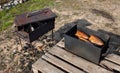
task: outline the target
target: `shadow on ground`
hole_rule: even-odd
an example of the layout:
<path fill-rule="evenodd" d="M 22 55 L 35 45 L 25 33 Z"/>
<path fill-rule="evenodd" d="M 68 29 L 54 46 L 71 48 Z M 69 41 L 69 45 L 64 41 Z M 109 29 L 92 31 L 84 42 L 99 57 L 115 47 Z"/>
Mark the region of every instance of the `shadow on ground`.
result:
<path fill-rule="evenodd" d="M 114 51 L 120 47 L 120 35 L 117 35 L 113 33 L 105 31 L 101 29 L 98 29 L 98 31 L 95 31 L 87 28 L 86 26 L 88 26 L 93 25 L 85 19 L 79 19 L 71 23 L 68 23 L 66 24 L 57 31 L 54 33 L 54 39 L 56 42 L 56 43 L 60 41 L 64 36 L 64 33 L 70 29 L 73 27 L 71 26 L 77 25 L 78 28 L 86 28 L 84 29 L 88 31 L 86 32 L 94 33 L 98 34 L 98 33 L 102 34 L 106 34 L 110 36 L 110 38 L 108 46 L 110 48 L 109 53 L 113 52 Z"/>

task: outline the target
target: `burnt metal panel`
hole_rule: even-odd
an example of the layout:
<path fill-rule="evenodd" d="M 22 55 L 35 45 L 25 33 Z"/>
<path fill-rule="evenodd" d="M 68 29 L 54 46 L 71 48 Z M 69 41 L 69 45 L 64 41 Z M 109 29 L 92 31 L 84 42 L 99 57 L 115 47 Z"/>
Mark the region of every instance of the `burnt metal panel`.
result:
<path fill-rule="evenodd" d="M 31 12 L 27 12 L 19 15 L 16 15 L 15 20 L 16 27 L 17 26 L 21 26 L 35 22 L 47 20 L 49 20 L 49 19 L 57 17 L 55 13 L 53 13 L 49 8 L 45 8 L 47 9 L 43 9 L 38 11 Z"/>
<path fill-rule="evenodd" d="M 38 28 L 34 30 L 36 31 L 31 32 L 29 35 L 29 37 L 30 41 L 28 42 L 34 42 L 32 41 L 36 40 L 41 36 L 51 30 L 54 29 L 55 25 L 54 24 L 54 20 L 56 19 L 51 20 L 47 21 L 49 23 L 47 24 L 43 24 L 43 26 L 42 27 L 38 27 Z"/>
<path fill-rule="evenodd" d="M 99 64 L 100 60 L 103 58 L 102 54 L 104 54 L 106 52 L 107 48 L 107 44 L 109 40 L 109 36 L 105 34 L 101 35 L 103 34 L 99 34 L 102 36 L 99 36 L 103 38 L 102 39 L 105 43 L 106 44 L 102 47 L 99 47 L 89 42 L 85 42 L 81 40 L 78 39 L 75 35 L 76 31 L 79 30 L 80 30 L 80 28 L 78 29 L 76 25 L 74 26 L 72 27 L 74 28 L 72 28 L 64 34 L 65 40 L 65 49 L 81 57 L 85 58 L 85 59 L 97 64 Z M 96 35 L 97 34 L 87 32 L 87 34 L 92 34 Z M 85 29 L 84 27 L 84 32 L 86 32 Z M 82 26 L 81 28 L 83 29 Z M 83 31 L 82 29 L 81 31 Z"/>

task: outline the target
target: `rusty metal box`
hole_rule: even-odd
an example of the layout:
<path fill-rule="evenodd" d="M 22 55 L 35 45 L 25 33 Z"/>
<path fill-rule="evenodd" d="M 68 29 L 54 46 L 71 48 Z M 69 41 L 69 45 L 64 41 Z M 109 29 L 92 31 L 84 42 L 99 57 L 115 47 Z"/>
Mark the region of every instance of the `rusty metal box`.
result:
<path fill-rule="evenodd" d="M 74 25 L 73 27 L 64 34 L 65 40 L 65 49 L 73 53 L 74 54 L 79 56 L 94 63 L 99 64 L 100 60 L 104 57 L 102 55 L 105 53 L 108 47 L 109 36 L 105 34 L 102 34 L 98 32 L 94 32 L 94 31 L 84 27 L 79 27 L 78 29 L 77 25 Z M 75 35 L 75 34 L 77 30 L 83 31 L 84 32 L 88 34 L 92 34 L 96 35 L 102 39 L 104 41 L 105 45 L 103 47 L 99 47 L 91 43 L 88 43 L 78 39 Z"/>
<path fill-rule="evenodd" d="M 15 19 L 15 26 L 18 36 L 29 42 L 34 42 L 32 41 L 36 40 L 41 36 L 51 30 L 55 27 L 55 18 L 57 17 L 55 13 L 54 13 L 49 9 L 48 8 L 38 11 L 24 13 L 16 16 Z"/>

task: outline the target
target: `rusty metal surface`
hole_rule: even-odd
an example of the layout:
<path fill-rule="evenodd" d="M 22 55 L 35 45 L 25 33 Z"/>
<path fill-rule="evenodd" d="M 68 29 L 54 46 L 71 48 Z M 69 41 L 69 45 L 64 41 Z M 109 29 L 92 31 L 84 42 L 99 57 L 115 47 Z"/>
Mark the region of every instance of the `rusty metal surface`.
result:
<path fill-rule="evenodd" d="M 16 16 L 15 18 L 15 22 L 16 26 L 20 26 L 31 23 L 41 21 L 47 20 L 53 18 L 57 17 L 55 13 L 53 13 L 50 9 L 46 8 L 47 9 L 38 10 L 40 11 L 28 12 L 24 13 Z"/>
<path fill-rule="evenodd" d="M 65 49 L 73 53 L 86 59 L 94 63 L 99 64 L 100 60 L 103 58 L 102 53 L 103 55 L 106 51 L 108 47 L 109 36 L 105 34 L 93 33 L 93 31 L 83 27 L 79 28 L 76 27 L 78 26 L 73 26 L 73 28 L 72 28 L 68 31 L 66 32 L 64 36 L 65 38 Z M 103 47 L 99 47 L 91 43 L 85 42 L 76 38 L 74 34 L 75 34 L 77 30 L 81 30 L 87 33 L 88 34 L 94 34 L 100 36 L 98 37 L 102 37 L 102 39 L 105 43 L 105 44 Z"/>

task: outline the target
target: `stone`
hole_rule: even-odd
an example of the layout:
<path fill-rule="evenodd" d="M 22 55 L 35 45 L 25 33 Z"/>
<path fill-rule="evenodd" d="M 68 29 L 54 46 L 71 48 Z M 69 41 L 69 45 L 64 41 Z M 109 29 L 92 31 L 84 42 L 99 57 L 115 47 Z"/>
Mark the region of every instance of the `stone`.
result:
<path fill-rule="evenodd" d="M 15 5 L 19 4 L 18 1 L 15 0 L 14 2 L 14 6 Z"/>
<path fill-rule="evenodd" d="M 7 3 L 7 6 L 11 6 L 11 3 Z"/>
<path fill-rule="evenodd" d="M 27 1 L 29 0 L 11 0 L 11 1 L 5 4 L 1 5 L 0 6 L 0 11 L 2 11 L 4 9 L 10 9 L 10 8 L 15 6 L 19 4 L 20 3 L 22 3 Z"/>
<path fill-rule="evenodd" d="M 53 40 L 51 38 L 47 38 L 46 41 L 49 42 Z"/>
<path fill-rule="evenodd" d="M 19 3 L 23 3 L 23 0 L 19 0 Z"/>
<path fill-rule="evenodd" d="M 27 52 L 25 52 L 24 55 L 29 55 L 29 53 Z"/>
<path fill-rule="evenodd" d="M 17 52 L 17 50 L 15 48 L 13 51 L 13 54 L 16 54 Z"/>
<path fill-rule="evenodd" d="M 18 72 L 22 72 L 22 69 L 18 69 L 17 73 Z"/>
<path fill-rule="evenodd" d="M 1 4 L 0 6 L 0 10 L 2 8 Z"/>

